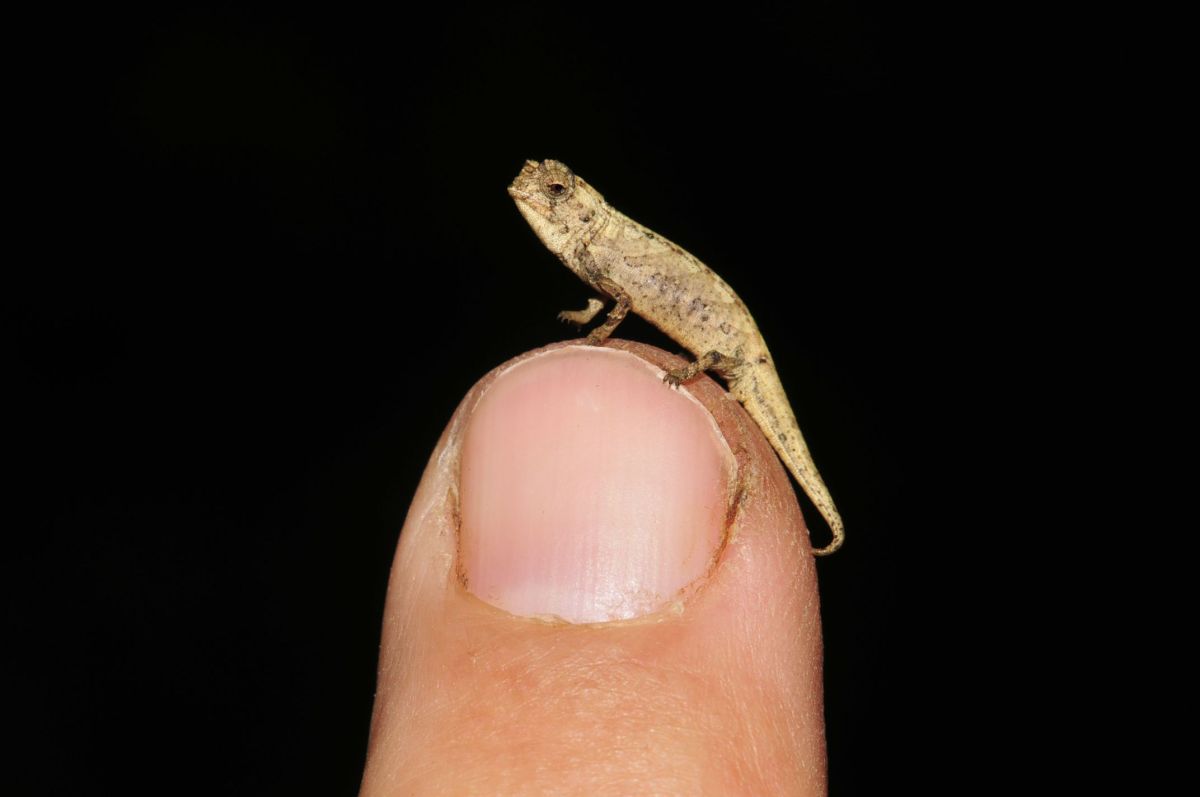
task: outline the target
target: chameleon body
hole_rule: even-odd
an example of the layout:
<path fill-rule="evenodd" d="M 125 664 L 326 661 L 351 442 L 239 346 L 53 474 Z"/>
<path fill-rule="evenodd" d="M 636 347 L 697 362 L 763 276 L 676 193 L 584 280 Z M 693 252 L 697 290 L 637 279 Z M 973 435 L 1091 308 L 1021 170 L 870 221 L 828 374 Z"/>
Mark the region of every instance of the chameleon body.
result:
<path fill-rule="evenodd" d="M 838 550 L 844 539 L 843 522 L 809 452 L 764 341 L 744 303 L 720 277 L 687 251 L 618 212 L 590 185 L 560 162 L 548 160 L 542 162 L 528 161 L 507 191 L 539 238 L 568 267 L 596 291 L 616 302 L 603 322 L 588 335 L 587 343 L 601 345 L 630 310 L 647 320 L 699 358 L 689 366 L 667 374 L 666 381 L 677 386 L 705 370 L 713 370 L 726 379 L 729 390 L 761 428 L 783 462 L 828 523 L 834 539 L 814 554 L 825 555 Z M 562 312 L 559 317 L 581 325 L 593 320 L 605 303 L 592 298 L 584 310 Z"/>

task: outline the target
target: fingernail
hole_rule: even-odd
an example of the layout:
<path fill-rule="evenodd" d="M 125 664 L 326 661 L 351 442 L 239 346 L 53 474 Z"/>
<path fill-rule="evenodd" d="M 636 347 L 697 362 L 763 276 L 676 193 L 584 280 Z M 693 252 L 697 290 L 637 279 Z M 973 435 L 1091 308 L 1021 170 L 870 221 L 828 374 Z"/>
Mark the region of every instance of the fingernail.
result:
<path fill-rule="evenodd" d="M 462 443 L 460 569 L 468 589 L 480 599 L 519 616 L 554 616 L 576 624 L 628 619 L 654 612 L 676 599 L 682 590 L 708 571 L 724 533 L 728 485 L 735 461 L 709 412 L 684 389 L 675 390 L 662 383 L 662 372 L 631 353 L 595 347 L 573 347 L 551 351 L 520 362 L 496 378 L 474 410 Z"/>

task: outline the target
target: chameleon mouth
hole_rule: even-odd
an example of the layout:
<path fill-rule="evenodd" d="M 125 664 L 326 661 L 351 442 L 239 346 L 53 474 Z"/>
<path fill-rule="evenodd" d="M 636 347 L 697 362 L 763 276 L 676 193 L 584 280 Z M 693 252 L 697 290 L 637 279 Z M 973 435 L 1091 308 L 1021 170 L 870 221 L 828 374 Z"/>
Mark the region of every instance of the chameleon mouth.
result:
<path fill-rule="evenodd" d="M 536 176 L 540 165 L 535 161 L 527 160 L 519 173 L 508 188 L 508 192 L 514 199 L 518 198 L 528 200 L 532 198 L 533 194 L 531 190 L 536 184 Z"/>
<path fill-rule="evenodd" d="M 514 186 L 509 188 L 509 193 L 516 205 L 519 212 L 535 230 L 540 230 L 551 221 L 552 209 L 544 202 L 539 201 L 537 197 L 533 196 Z"/>
<path fill-rule="evenodd" d="M 527 160 L 521 170 L 507 190 L 523 215 L 532 223 L 535 218 L 549 219 L 552 214 L 551 204 L 540 191 L 541 173 L 542 166 L 537 161 Z"/>

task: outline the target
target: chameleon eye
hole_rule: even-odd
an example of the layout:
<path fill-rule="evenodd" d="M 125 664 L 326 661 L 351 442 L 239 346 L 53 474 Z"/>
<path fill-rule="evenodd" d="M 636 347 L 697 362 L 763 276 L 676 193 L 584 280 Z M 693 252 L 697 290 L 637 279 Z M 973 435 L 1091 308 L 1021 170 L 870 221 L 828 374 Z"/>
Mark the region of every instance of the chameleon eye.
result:
<path fill-rule="evenodd" d="M 573 173 L 558 161 L 544 161 L 540 168 L 542 174 L 541 189 L 545 196 L 553 201 L 565 199 L 572 193 L 575 185 L 575 179 Z"/>

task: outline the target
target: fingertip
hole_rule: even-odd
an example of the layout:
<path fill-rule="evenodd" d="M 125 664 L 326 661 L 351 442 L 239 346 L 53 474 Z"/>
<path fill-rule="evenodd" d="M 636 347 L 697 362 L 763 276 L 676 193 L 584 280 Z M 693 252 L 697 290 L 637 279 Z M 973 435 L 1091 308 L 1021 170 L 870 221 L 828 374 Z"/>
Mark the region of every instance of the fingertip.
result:
<path fill-rule="evenodd" d="M 382 793 L 400 784 L 416 793 L 443 793 L 474 784 L 495 793 L 528 793 L 540 788 L 595 793 L 599 783 L 673 783 L 674 793 L 820 793 L 825 783 L 819 604 L 808 538 L 790 482 L 761 432 L 720 386 L 703 376 L 674 391 L 661 383 L 661 374 L 684 362 L 653 347 L 612 340 L 600 349 L 564 343 L 525 355 L 487 375 L 466 397 L 432 456 L 405 524 L 389 585 L 376 705 L 363 793 Z"/>

